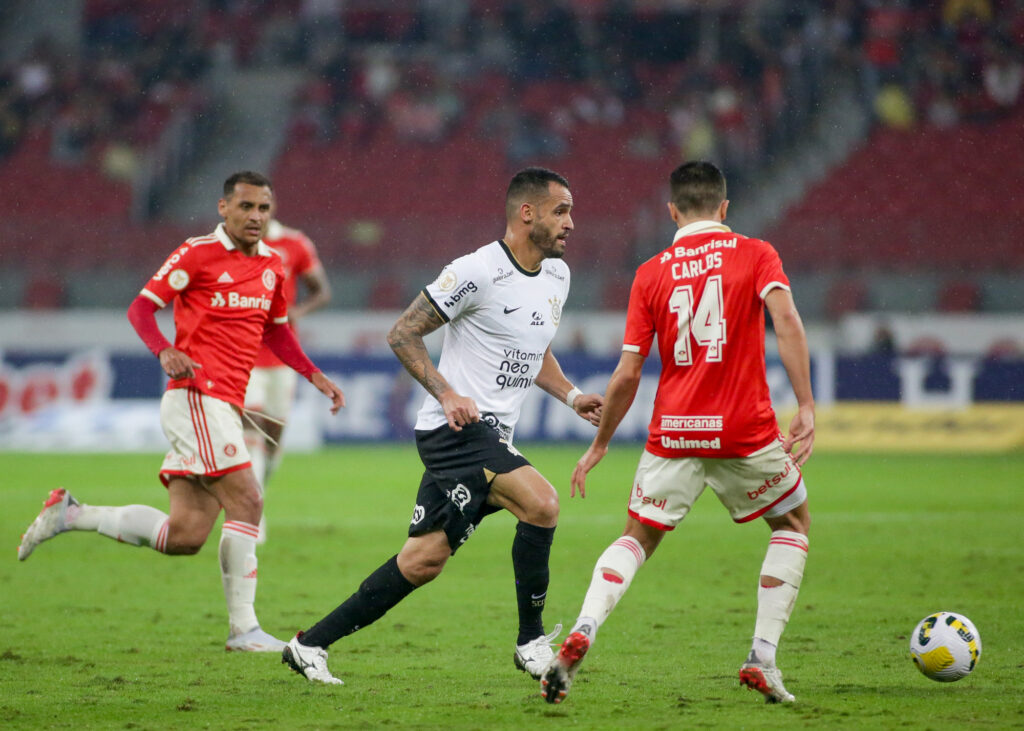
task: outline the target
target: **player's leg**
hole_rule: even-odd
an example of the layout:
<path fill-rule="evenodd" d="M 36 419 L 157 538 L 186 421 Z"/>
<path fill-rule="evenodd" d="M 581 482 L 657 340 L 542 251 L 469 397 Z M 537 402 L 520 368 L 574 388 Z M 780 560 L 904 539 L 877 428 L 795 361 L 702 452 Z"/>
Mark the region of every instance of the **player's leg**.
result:
<path fill-rule="evenodd" d="M 796 698 L 784 688 L 781 671 L 776 667 L 776 650 L 795 603 L 801 582 L 808 551 L 808 533 L 810 518 L 807 503 L 807 492 L 798 469 L 777 442 L 751 456 L 741 459 L 709 460 L 708 481 L 736 522 L 747 522 L 759 516 L 765 519 L 772 531 L 758 581 L 758 607 L 751 650 L 739 673 L 740 683 L 760 692 L 768 702 L 792 702 Z"/>
<path fill-rule="evenodd" d="M 267 488 L 272 475 L 280 463 L 283 452 L 280 447 L 283 436 L 285 422 L 291 409 L 298 376 L 290 367 L 255 367 L 251 373 L 245 399 L 246 417 L 244 424 L 245 443 L 250 455 L 253 471 L 260 486 L 261 493 L 265 501 Z M 264 504 L 264 513 L 260 518 L 257 543 L 261 545 L 266 541 L 266 512 Z"/>
<path fill-rule="evenodd" d="M 494 476 L 487 503 L 510 511 L 519 519 L 512 547 L 512 557 L 516 589 L 519 624 L 514 660 L 517 667 L 537 679 L 553 655 L 550 644 L 561 630 L 560 624 L 551 635 L 545 634 L 543 618 L 550 578 L 549 559 L 559 512 L 558 495 L 554 488 L 533 466 L 527 464 L 509 472 Z"/>
<path fill-rule="evenodd" d="M 255 476 L 250 468 L 242 468 L 215 478 L 204 478 L 205 485 L 223 508 L 225 513 L 219 545 L 219 563 L 228 611 L 230 631 L 226 646 L 227 650 L 280 652 L 286 644 L 261 630 L 254 608 L 257 580 L 256 542 L 258 534 L 258 524 L 262 509 L 262 501 Z"/>
<path fill-rule="evenodd" d="M 443 530 L 434 530 L 426 533 L 409 537 L 400 552 L 386 561 L 365 579 L 354 593 L 335 609 L 310 628 L 297 634 L 283 651 L 282 660 L 296 672 L 311 680 L 332 684 L 341 684 L 340 680 L 333 676 L 327 667 L 327 648 L 340 639 L 372 624 L 399 603 L 415 589 L 439 576 L 452 552 L 448 538 Z"/>
<path fill-rule="evenodd" d="M 170 515 L 154 507 L 137 504 L 118 506 L 96 506 L 78 502 L 65 488 L 54 489 L 44 503 L 44 509 L 26 532 L 19 547 L 19 560 L 25 560 L 40 542 L 66 531 L 93 531 L 127 545 L 148 547 L 158 552 L 170 555 L 191 555 L 197 553 L 204 543 L 221 508 L 212 496 L 189 479 L 174 478 L 169 481 Z"/>
<path fill-rule="evenodd" d="M 630 498 L 626 526 L 622 536 L 608 546 L 598 559 L 577 620 L 556 656 L 544 671 L 541 681 L 541 694 L 549 703 L 558 703 L 566 697 L 583 658 L 596 638 L 597 631 L 624 595 L 639 569 L 660 543 L 666 533 L 682 521 L 704 488 L 703 467 L 700 460 L 670 460 L 654 456 L 645 451 L 638 466 Z"/>
<path fill-rule="evenodd" d="M 165 552 L 165 540 L 168 517 L 166 513 L 147 505 L 97 506 L 80 503 L 63 487 L 51 491 L 44 503 L 42 510 L 23 535 L 18 550 L 18 560 L 26 560 L 40 543 L 62 533 L 73 530 L 82 531 L 94 531 L 123 543 L 135 546 L 147 546 L 159 552 Z"/>

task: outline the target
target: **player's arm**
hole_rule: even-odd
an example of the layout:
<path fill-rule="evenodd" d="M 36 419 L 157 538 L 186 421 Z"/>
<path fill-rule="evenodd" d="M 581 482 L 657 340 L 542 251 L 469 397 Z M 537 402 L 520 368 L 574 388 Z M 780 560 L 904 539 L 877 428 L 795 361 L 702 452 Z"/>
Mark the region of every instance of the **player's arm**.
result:
<path fill-rule="evenodd" d="M 811 385 L 809 355 L 804 327 L 790 292 L 777 286 L 765 295 L 765 304 L 772 318 L 778 343 L 779 354 L 797 399 L 798 409 L 790 424 L 789 431 L 783 443 L 784 449 L 791 453 L 798 466 L 805 463 L 813 451 L 815 407 Z"/>
<path fill-rule="evenodd" d="M 269 322 L 264 331 L 263 341 L 281 361 L 305 377 L 332 402 L 331 413 L 335 413 L 346 404 L 342 390 L 321 372 L 312 362 L 304 352 L 293 330 L 285 323 Z"/>
<path fill-rule="evenodd" d="M 442 326 L 445 322 L 421 291 L 388 332 L 387 340 L 395 355 L 406 369 L 442 406 L 450 428 L 460 432 L 463 425 L 479 421 L 480 416 L 478 407 L 472 398 L 458 394 L 436 368 L 424 343 L 424 337 Z"/>
<path fill-rule="evenodd" d="M 624 351 L 616 368 L 609 380 L 605 395 L 602 415 L 597 433 L 588 449 L 578 462 L 573 472 L 571 482 L 571 496 L 575 496 L 577 489 L 581 497 L 585 497 L 585 482 L 587 473 L 600 462 L 607 452 L 609 443 L 617 428 L 633 403 L 639 386 L 645 357 L 637 353 Z"/>
<path fill-rule="evenodd" d="M 200 366 L 185 353 L 173 347 L 160 330 L 156 320 L 155 314 L 159 307 L 152 299 L 140 294 L 133 301 L 127 312 L 128 319 L 145 345 L 159 359 L 162 369 L 172 379 L 194 378 L 196 368 Z"/>
<path fill-rule="evenodd" d="M 322 266 L 318 264 L 302 273 L 300 279 L 306 289 L 306 295 L 301 302 L 297 303 L 289 309 L 289 317 L 293 322 L 327 305 L 331 301 L 332 291 L 326 273 Z"/>
<path fill-rule="evenodd" d="M 545 352 L 541 368 L 535 380 L 535 384 L 543 390 L 560 401 L 567 403 L 576 413 L 596 426 L 600 422 L 603 397 L 596 393 L 585 394 L 573 385 L 565 376 L 557 360 L 549 346 Z"/>

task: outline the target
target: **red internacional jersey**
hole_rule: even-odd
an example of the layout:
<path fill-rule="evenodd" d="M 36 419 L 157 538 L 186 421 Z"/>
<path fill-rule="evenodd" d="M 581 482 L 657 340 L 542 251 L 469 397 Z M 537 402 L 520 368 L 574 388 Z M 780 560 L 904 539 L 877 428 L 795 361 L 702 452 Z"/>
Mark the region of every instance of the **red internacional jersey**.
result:
<path fill-rule="evenodd" d="M 647 357 L 656 333 L 662 367 L 646 450 L 661 457 L 743 457 L 769 445 L 780 434 L 765 375 L 763 299 L 773 287 L 790 288 L 777 253 L 769 243 L 735 234 L 727 226 L 711 221 L 698 221 L 679 230 L 672 245 L 638 267 L 630 295 L 623 349 Z"/>
<path fill-rule="evenodd" d="M 319 266 L 320 262 L 314 244 L 305 234 L 298 230 L 284 226 L 273 219 L 268 226 L 263 241 L 280 255 L 285 275 L 283 292 L 289 308 L 296 303 L 298 289 L 297 278 Z M 255 367 L 286 367 L 284 363 L 265 345 L 260 350 L 255 363 Z"/>
<path fill-rule="evenodd" d="M 194 378 L 170 380 L 168 389 L 192 386 L 211 396 L 242 407 L 250 372 L 262 343 L 264 329 L 268 322 L 287 323 L 287 304 L 282 290 L 284 273 L 280 257 L 262 241 L 258 244 L 257 255 L 248 258 L 236 248 L 224 230 L 222 224 L 212 234 L 189 239 L 172 254 L 140 293 L 162 308 L 174 300 L 175 346 L 201 365 Z"/>

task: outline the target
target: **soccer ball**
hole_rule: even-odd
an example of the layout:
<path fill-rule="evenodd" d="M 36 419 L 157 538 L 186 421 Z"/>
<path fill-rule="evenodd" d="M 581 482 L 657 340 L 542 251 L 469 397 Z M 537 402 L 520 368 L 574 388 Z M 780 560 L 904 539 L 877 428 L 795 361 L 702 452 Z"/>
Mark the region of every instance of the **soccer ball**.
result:
<path fill-rule="evenodd" d="M 950 612 L 938 612 L 925 618 L 916 626 L 910 641 L 910 651 L 913 661 L 922 674 L 931 679 L 942 682 L 953 682 L 970 674 L 976 666 L 982 651 L 980 635 L 970 620 L 962 615 Z"/>

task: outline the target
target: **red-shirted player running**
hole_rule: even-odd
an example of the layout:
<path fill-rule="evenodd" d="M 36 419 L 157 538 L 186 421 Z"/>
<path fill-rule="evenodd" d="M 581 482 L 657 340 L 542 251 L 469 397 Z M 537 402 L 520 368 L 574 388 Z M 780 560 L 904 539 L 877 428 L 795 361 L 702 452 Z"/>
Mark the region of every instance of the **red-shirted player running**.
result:
<path fill-rule="evenodd" d="M 257 356 L 245 396 L 245 405 L 250 423 L 245 424 L 245 437 L 255 475 L 265 499 L 267 483 L 281 460 L 284 425 L 291 409 L 296 387 L 296 372 L 280 360 L 265 344 Z M 330 285 L 313 243 L 303 232 L 283 225 L 272 217 L 262 240 L 281 257 L 285 277 L 283 292 L 288 308 L 289 324 L 294 328 L 300 318 L 326 305 L 331 299 Z M 266 541 L 265 510 L 260 522 L 258 544 Z M 299 281 L 305 289 L 305 296 L 298 302 Z"/>
<path fill-rule="evenodd" d="M 762 693 L 768 702 L 793 702 L 775 662 L 776 648 L 797 596 L 807 555 L 809 516 L 806 491 L 799 468 L 811 454 L 814 434 L 814 408 L 805 333 L 777 252 L 766 242 L 736 234 L 723 224 L 728 205 L 724 175 L 711 163 L 691 161 L 672 171 L 669 211 L 678 228 L 673 244 L 638 268 L 630 294 L 622 357 L 609 382 L 599 432 L 572 472 L 572 491 L 584 496 L 586 475 L 607 454 L 609 442 L 636 395 L 644 362 L 656 334 L 662 370 L 647 442 L 631 488 L 625 532 L 599 556 L 577 623 L 542 676 L 541 693 L 549 703 L 561 702 L 598 630 L 663 537 L 682 520 L 708 484 L 738 524 L 764 517 L 772 532 L 761 572 L 753 647 L 739 674 L 741 683 Z M 781 356 L 799 407 L 785 438 L 780 434 L 766 382 L 763 307 L 772 315 Z"/>
<path fill-rule="evenodd" d="M 257 570 L 255 544 L 263 504 L 242 434 L 241 411 L 248 377 L 262 341 L 286 363 L 306 377 L 332 401 L 332 414 L 344 405 L 343 392 L 314 366 L 302 351 L 287 321 L 287 306 L 282 292 L 283 274 L 280 258 L 260 239 L 270 215 L 273 193 L 269 180 L 255 172 L 239 172 L 228 178 L 217 209 L 225 221 L 210 235 L 190 239 L 173 252 L 128 309 L 129 320 L 171 379 L 161 402 L 161 424 L 172 448 L 166 456 L 159 475 L 169 493 L 170 515 L 146 505 L 104 507 L 81 504 L 62 488 L 52 491 L 19 545 L 19 560 L 25 560 L 40 542 L 69 530 L 95 531 L 124 543 L 142 545 L 170 555 L 195 555 L 206 541 L 222 508 L 226 512 L 219 547 L 219 558 L 230 623 L 226 650 L 280 652 L 286 644 L 261 630 L 254 610 Z M 175 300 L 175 345 L 161 335 L 154 312 Z"/>

